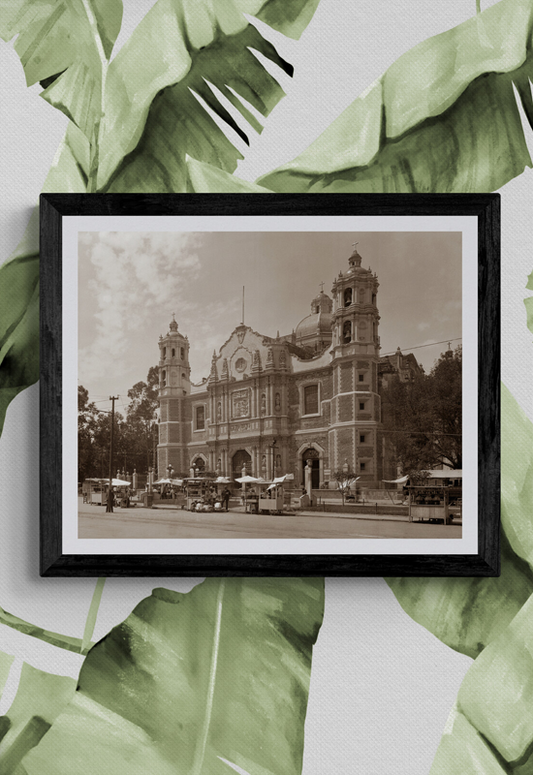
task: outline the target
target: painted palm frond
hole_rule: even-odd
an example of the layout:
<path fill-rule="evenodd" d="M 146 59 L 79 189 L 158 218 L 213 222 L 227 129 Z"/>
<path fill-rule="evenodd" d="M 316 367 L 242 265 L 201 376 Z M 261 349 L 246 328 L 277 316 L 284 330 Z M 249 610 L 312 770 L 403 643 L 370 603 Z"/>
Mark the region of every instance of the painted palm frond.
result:
<path fill-rule="evenodd" d="M 193 159 L 187 159 L 187 170 L 191 192 L 196 193 L 272 193 L 271 191 L 256 184 L 244 180 L 222 170 L 205 163 L 199 162 Z"/>
<path fill-rule="evenodd" d="M 533 105 L 529 80 L 533 73 L 533 61 L 530 43 L 533 27 L 533 5 L 530 0 L 503 0 L 457 27 L 423 42 L 402 56 L 339 116 L 337 120 L 297 158 L 258 180 L 259 184 L 278 192 L 354 192 L 358 193 L 447 192 L 476 192 L 497 190 L 532 164 L 525 140 L 518 101 L 533 125 Z"/>
<path fill-rule="evenodd" d="M 285 93 L 256 55 L 256 51 L 290 76 L 294 70 L 243 14 L 252 14 L 285 34 L 298 37 L 317 7 L 318 0 L 253 1 L 247 0 L 158 0 L 135 30 L 130 39 L 109 66 L 105 96 L 106 110 L 99 150 L 98 190 L 110 192 L 178 192 L 187 190 L 186 154 L 232 173 L 242 155 L 215 121 L 206 106 L 230 129 L 248 144 L 248 125 L 260 133 L 263 128 L 247 104 L 266 117 Z M 221 96 L 231 104 L 242 120 L 235 119 Z"/>
<path fill-rule="evenodd" d="M 0 268 L 0 435 L 2 431 L 8 405 L 17 394 L 39 380 L 39 256 L 38 213 L 35 209 L 22 239 L 12 255 Z M 87 178 L 79 160 L 87 150 L 88 146 L 82 132 L 71 123 L 42 190 L 83 193 L 86 189 Z M 85 164 L 87 168 L 89 163 L 87 154 Z"/>
<path fill-rule="evenodd" d="M 234 770 L 252 775 L 296 775 L 301 772 L 304 728 L 313 646 L 321 624 L 323 612 L 323 581 L 314 579 L 208 579 L 185 595 L 160 588 L 138 605 L 130 616 L 90 650 L 81 670 L 76 693 L 38 745 L 21 762 L 27 775 L 109 773 L 223 775 Z"/>
<path fill-rule="evenodd" d="M 49 731 L 54 721 L 67 705 L 74 695 L 76 687 L 76 681 L 69 677 L 54 675 L 37 669 L 24 662 L 22 668 L 16 696 L 7 714 L 0 717 L 0 772 L 4 775 L 12 775 L 25 772 L 20 766 L 20 761 Z"/>
<path fill-rule="evenodd" d="M 475 661 L 466 676 L 459 691 L 456 707 L 452 712 L 432 766 L 430 775 L 451 775 L 467 773 L 488 773 L 502 775 L 512 772 L 525 773 L 531 772 L 533 743 L 532 711 L 533 701 L 531 677 L 533 673 L 533 598 L 530 598 L 506 629 L 484 651 Z"/>
<path fill-rule="evenodd" d="M 102 90 L 102 61 L 108 59 L 120 29 L 122 18 L 122 0 L 34 0 L 13 0 L 3 4 L 0 16 L 0 37 L 7 41 L 16 36 L 15 47 L 23 66 L 28 86 L 40 82 L 45 88 L 41 96 L 68 116 L 92 140 L 100 118 Z"/>
<path fill-rule="evenodd" d="M 39 379 L 39 342 L 38 338 L 39 324 L 39 263 L 37 229 L 37 217 L 33 218 L 23 240 L 10 261 L 0 268 L 0 434 L 2 431 L 6 412 L 9 404 L 18 393 Z"/>
<path fill-rule="evenodd" d="M 528 565 L 512 551 L 506 538 L 502 534 L 501 576 L 494 578 L 389 578 L 385 579 L 402 607 L 410 617 L 435 635 L 439 640 L 457 651 L 474 658 L 493 640 L 502 633 L 533 592 L 533 573 Z"/>
<path fill-rule="evenodd" d="M 533 426 L 507 389 L 502 385 L 501 407 L 502 411 L 501 464 L 501 505 L 502 537 L 501 576 L 497 578 L 439 579 L 385 579 L 402 606 L 410 616 L 434 634 L 443 642 L 460 652 L 475 657 L 505 629 L 533 592 L 533 534 L 531 528 L 531 504 L 533 500 Z"/>

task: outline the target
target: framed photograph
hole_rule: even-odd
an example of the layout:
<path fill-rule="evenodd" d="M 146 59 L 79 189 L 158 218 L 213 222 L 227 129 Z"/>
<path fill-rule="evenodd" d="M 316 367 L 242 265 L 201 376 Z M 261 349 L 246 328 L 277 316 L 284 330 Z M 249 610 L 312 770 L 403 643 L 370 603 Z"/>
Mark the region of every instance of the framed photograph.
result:
<path fill-rule="evenodd" d="M 494 576 L 499 574 L 500 201 L 498 195 L 46 195 L 41 195 L 41 394 L 40 461 L 41 575 L 167 575 Z"/>

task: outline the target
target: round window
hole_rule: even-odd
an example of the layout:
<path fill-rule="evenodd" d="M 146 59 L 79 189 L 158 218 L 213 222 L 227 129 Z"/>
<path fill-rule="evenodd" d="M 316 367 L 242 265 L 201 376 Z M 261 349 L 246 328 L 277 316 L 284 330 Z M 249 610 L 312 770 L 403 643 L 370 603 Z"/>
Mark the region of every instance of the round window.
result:
<path fill-rule="evenodd" d="M 235 364 L 235 367 L 238 372 L 243 372 L 246 368 L 247 363 L 245 359 L 241 357 L 239 358 L 238 358 Z"/>

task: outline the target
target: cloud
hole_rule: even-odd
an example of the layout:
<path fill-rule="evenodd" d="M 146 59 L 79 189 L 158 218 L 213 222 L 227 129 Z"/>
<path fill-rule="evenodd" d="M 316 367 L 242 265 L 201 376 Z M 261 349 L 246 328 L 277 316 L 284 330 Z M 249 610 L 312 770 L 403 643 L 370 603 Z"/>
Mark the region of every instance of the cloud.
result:
<path fill-rule="evenodd" d="M 89 380 L 102 374 L 102 368 L 112 363 L 114 370 L 127 370 L 131 347 L 131 333 L 137 331 L 140 337 L 149 325 L 155 310 L 166 309 L 169 314 L 187 304 L 187 285 L 200 273 L 200 262 L 197 252 L 201 234 L 165 232 L 86 232 L 79 235 L 80 300 L 91 307 L 80 316 L 80 325 L 86 325 L 89 332 L 89 341 L 80 349 L 79 360 L 84 379 Z M 87 278 L 86 285 L 87 294 L 83 295 L 83 278 Z"/>

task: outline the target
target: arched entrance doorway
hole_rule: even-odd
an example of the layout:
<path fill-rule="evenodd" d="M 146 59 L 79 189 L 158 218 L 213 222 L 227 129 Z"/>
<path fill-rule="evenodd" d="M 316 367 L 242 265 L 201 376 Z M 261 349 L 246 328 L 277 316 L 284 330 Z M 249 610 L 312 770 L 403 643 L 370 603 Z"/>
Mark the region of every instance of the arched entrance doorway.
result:
<path fill-rule="evenodd" d="M 311 476 L 311 485 L 313 489 L 318 489 L 320 485 L 320 454 L 315 448 L 307 448 L 302 454 L 302 472 L 308 462 L 312 469 Z M 302 480 L 305 484 L 305 477 L 302 473 Z"/>
<path fill-rule="evenodd" d="M 198 456 L 193 460 L 192 466 L 195 470 L 196 471 L 197 469 L 199 474 L 203 474 L 205 471 L 206 464 L 204 459 L 202 457 Z"/>
<path fill-rule="evenodd" d="M 245 468 L 246 474 L 251 475 L 252 473 L 252 462 L 250 454 L 245 450 L 239 450 L 233 455 L 232 462 L 232 471 L 233 479 L 240 478 L 243 472 L 243 467 Z"/>

